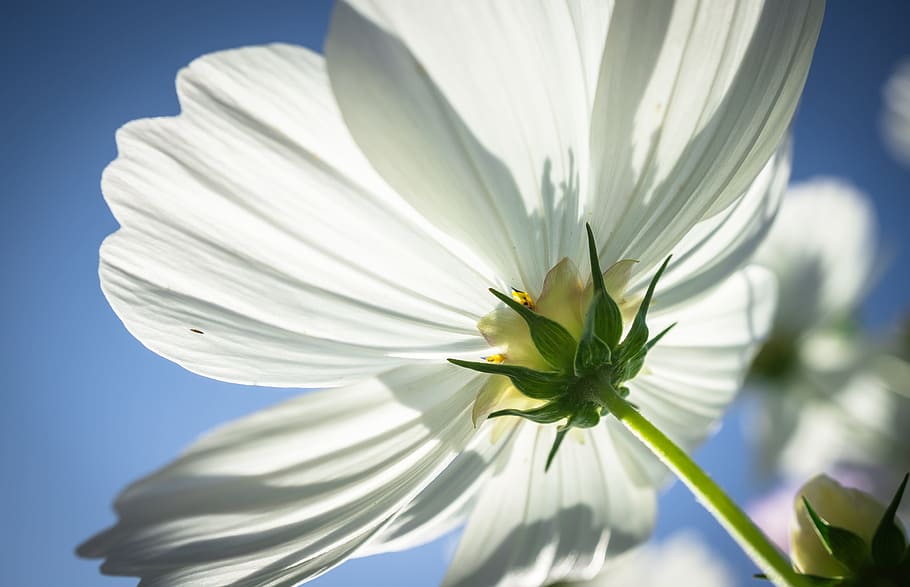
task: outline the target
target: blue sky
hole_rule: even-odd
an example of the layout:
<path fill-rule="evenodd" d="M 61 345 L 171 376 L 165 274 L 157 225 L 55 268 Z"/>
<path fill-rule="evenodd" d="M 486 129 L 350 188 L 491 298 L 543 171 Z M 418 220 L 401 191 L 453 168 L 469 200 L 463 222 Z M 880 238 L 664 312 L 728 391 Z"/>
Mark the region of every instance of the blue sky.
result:
<path fill-rule="evenodd" d="M 114 131 L 129 119 L 177 113 L 174 74 L 196 56 L 219 49 L 281 40 L 320 48 L 331 5 L 324 1 L 97 2 L 44 2 L 0 4 L 0 171 L 3 212 L 0 218 L 1 252 L 5 276 L 2 305 L 3 409 L 0 413 L 1 452 L 4 472 L 0 486 L 3 507 L 1 583 L 7 585 L 130 586 L 134 580 L 101 578 L 94 562 L 75 559 L 74 545 L 113 520 L 109 505 L 116 492 L 129 481 L 170 459 L 197 435 L 215 425 L 285 398 L 293 392 L 227 385 L 195 376 L 144 349 L 121 325 L 102 296 L 97 281 L 97 250 L 102 238 L 117 228 L 99 193 L 100 170 L 115 156 Z M 910 57 L 910 3 L 895 1 L 831 3 L 803 101 L 794 125 L 795 145 L 794 179 L 831 174 L 848 178 L 873 198 L 893 264 L 862 309 L 868 326 L 885 329 L 910 308 L 910 266 L 905 225 L 910 217 L 910 172 L 886 154 L 878 132 L 882 85 L 901 58 Z M 445 539 L 416 551 L 348 563 L 312 584 L 324 586 L 372 584 L 377 576 L 402 587 L 435 584 L 442 575 L 453 542 Z M 741 409 L 734 411 L 722 432 L 699 452 L 700 461 L 739 499 L 752 494 L 737 421 Z M 659 535 L 693 524 L 739 567 L 745 586 L 753 569 L 681 487 L 674 487 L 663 499 Z"/>

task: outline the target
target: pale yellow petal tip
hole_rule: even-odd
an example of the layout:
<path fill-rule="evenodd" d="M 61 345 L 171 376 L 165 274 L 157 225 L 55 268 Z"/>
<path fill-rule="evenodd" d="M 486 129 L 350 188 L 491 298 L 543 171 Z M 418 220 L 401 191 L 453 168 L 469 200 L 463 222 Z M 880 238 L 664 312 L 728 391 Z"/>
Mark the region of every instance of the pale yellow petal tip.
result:
<path fill-rule="evenodd" d="M 542 315 L 561 324 L 575 337 L 579 337 L 583 328 L 583 319 L 582 296 L 584 290 L 582 282 L 576 266 L 570 259 L 564 258 L 546 274 L 536 310 Z"/>

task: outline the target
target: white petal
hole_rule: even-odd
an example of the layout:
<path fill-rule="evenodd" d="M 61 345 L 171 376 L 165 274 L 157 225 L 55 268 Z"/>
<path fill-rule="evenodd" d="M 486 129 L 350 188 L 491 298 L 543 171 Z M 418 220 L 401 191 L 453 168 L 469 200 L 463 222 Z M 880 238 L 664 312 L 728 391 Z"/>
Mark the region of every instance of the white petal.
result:
<path fill-rule="evenodd" d="M 654 521 L 656 505 L 655 492 L 636 463 L 626 457 L 611 428 L 601 426 L 585 431 L 583 444 L 570 436 L 563 443 L 548 472 L 543 471 L 554 438 L 555 427 L 523 423 L 508 452 L 504 454 L 496 474 L 486 485 L 471 516 L 445 581 L 444 586 L 535 587 L 562 580 L 590 578 L 600 570 L 609 548 L 619 551 L 643 540 L 650 532 Z"/>
<path fill-rule="evenodd" d="M 601 575 L 591 581 L 568 584 L 564 587 L 688 587 L 731 587 L 736 585 L 735 574 L 709 547 L 698 535 L 690 531 L 682 531 L 659 543 L 650 543 L 618 559 L 605 567 Z"/>
<path fill-rule="evenodd" d="M 850 314 L 871 285 L 876 249 L 876 225 L 873 208 L 867 197 L 842 179 L 825 178 L 800 184 L 790 189 L 784 198 L 779 215 L 766 240 L 756 253 L 756 261 L 770 268 L 777 275 L 780 291 L 780 303 L 775 320 L 775 330 L 781 333 L 798 334 L 829 319 L 838 319 Z"/>
<path fill-rule="evenodd" d="M 724 280 L 749 261 L 771 228 L 789 179 L 791 159 L 790 141 L 786 141 L 780 148 L 742 197 L 723 211 L 697 224 L 672 251 L 673 257 L 658 285 L 660 307 L 668 307 L 695 297 Z M 653 275 L 639 274 L 638 289 L 642 290 Z"/>
<path fill-rule="evenodd" d="M 793 2 L 786 0 L 720 0 L 701 2 L 618 2 L 612 14 L 593 114 L 591 152 L 593 229 L 606 239 L 600 249 L 605 259 L 640 258 L 644 270 L 663 259 L 688 230 L 705 217 L 717 213 L 743 194 L 781 142 L 801 93 L 819 30 L 824 5 L 823 1 Z"/>
<path fill-rule="evenodd" d="M 738 391 L 756 349 L 768 333 L 775 303 L 775 283 L 772 275 L 765 269 L 752 265 L 736 273 L 707 295 L 688 304 L 663 311 L 649 313 L 649 329 L 655 334 L 675 322 L 675 326 L 648 354 L 643 372 L 627 384 L 631 391 L 629 398 L 652 423 L 684 448 L 691 449 L 712 432 L 715 424 Z M 639 442 L 634 448 L 644 462 L 654 465 L 655 481 L 664 475 L 664 469 Z"/>
<path fill-rule="evenodd" d="M 483 378 L 450 365 L 426 365 L 393 370 L 356 386 L 310 393 L 229 425 L 203 438 L 173 464 L 127 488 L 116 501 L 119 523 L 80 547 L 80 555 L 107 558 L 102 568 L 106 573 L 142 576 L 144 585 L 254 585 L 295 584 L 336 566 L 387 523 L 449 464 L 473 434 L 469 408 Z"/>
<path fill-rule="evenodd" d="M 581 250 L 584 236 L 579 221 L 579 177 L 586 178 L 589 116 L 610 8 L 609 2 L 462 2 L 428 1 L 379 3 L 364 1 L 338 3 L 325 49 L 332 85 L 346 121 L 361 148 L 380 173 L 429 220 L 474 246 L 515 287 L 539 287 L 546 271 L 570 250 Z"/>
<path fill-rule="evenodd" d="M 461 454 L 389 524 L 367 544 L 357 551 L 357 557 L 412 548 L 434 540 L 463 524 L 474 505 L 476 494 L 492 473 L 490 466 L 508 444 L 504 442 L 493 442 L 490 437 L 491 425 L 480 430 Z"/>
<path fill-rule="evenodd" d="M 897 70 L 888 81 L 884 89 L 885 110 L 882 122 L 883 132 L 885 138 L 894 155 L 907 164 L 910 164 L 910 61 L 906 61 L 899 66 Z"/>
<path fill-rule="evenodd" d="M 334 385 L 368 376 L 401 363 L 403 356 L 445 357 L 457 350 L 483 349 L 474 324 L 491 306 L 485 288 L 494 283 L 473 270 L 379 179 L 351 141 L 329 91 L 322 58 L 303 48 L 278 45 L 215 53 L 197 60 L 177 78 L 182 111 L 180 117 L 135 121 L 118 132 L 119 157 L 105 171 L 102 189 L 122 228 L 102 245 L 100 274 L 105 295 L 132 333 L 153 350 L 203 375 L 238 382 L 301 387 Z"/>

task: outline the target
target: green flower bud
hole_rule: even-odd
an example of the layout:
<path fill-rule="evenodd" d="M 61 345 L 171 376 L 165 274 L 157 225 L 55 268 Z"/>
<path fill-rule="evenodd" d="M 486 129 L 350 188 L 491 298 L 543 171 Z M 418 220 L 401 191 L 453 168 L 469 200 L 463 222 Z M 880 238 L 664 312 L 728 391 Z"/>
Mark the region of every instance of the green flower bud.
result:
<path fill-rule="evenodd" d="M 887 507 L 865 492 L 843 486 L 825 475 L 819 475 L 807 482 L 798 493 L 795 503 L 795 515 L 790 534 L 791 558 L 795 568 L 804 574 L 817 577 L 846 579 L 845 584 L 865 584 L 862 580 L 884 580 L 883 585 L 891 585 L 890 581 L 899 577 L 900 571 L 895 567 L 905 548 L 905 534 L 893 512 L 902 494 L 903 484 L 896 495 L 891 507 Z M 883 563 L 880 553 L 883 541 L 890 542 L 899 552 L 896 560 Z"/>

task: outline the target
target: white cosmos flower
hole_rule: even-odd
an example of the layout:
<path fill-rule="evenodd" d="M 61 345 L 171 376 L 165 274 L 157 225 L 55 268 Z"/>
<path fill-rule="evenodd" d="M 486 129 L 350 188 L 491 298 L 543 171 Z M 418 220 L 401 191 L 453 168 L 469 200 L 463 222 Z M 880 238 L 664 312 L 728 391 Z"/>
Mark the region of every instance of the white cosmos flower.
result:
<path fill-rule="evenodd" d="M 607 564 L 599 576 L 589 581 L 565 583 L 559 587 L 735 587 L 738 583 L 735 575 L 726 563 L 716 555 L 698 534 L 690 531 L 682 531 L 659 543 L 650 542 L 627 553 Z"/>
<path fill-rule="evenodd" d="M 882 130 L 886 143 L 890 148 L 893 155 L 905 163 L 910 164 L 910 59 L 900 64 L 886 84 L 884 90 L 884 113 L 882 119 Z"/>
<path fill-rule="evenodd" d="M 314 577 L 350 557 L 406 548 L 468 523 L 445 584 L 532 586 L 595 575 L 608 555 L 639 542 L 650 533 L 661 469 L 634 438 L 611 420 L 567 439 L 548 472 L 543 468 L 556 428 L 520 421 L 472 424 L 473 403 L 490 377 L 445 363 L 448 356 L 475 359 L 495 351 L 478 332 L 477 322 L 499 305 L 486 289 L 514 286 L 538 298 L 547 272 L 566 257 L 589 278 L 584 224 L 592 224 L 604 267 L 631 257 L 630 274 L 614 284 L 632 306 L 662 259 L 674 253 L 648 318 L 653 332 L 679 322 L 649 355 L 643 372 L 627 384 L 639 409 L 686 448 L 704 437 L 736 391 L 755 344 L 765 334 L 774 301 L 773 281 L 764 269 L 742 266 L 766 231 L 788 173 L 787 153 L 776 155 L 804 82 L 822 17 L 822 2 L 453 2 L 421 2 L 339 3 L 332 20 L 324 58 L 303 48 L 279 45 L 223 52 L 200 58 L 178 76 L 181 116 L 132 122 L 118 132 L 119 157 L 104 173 L 103 192 L 121 227 L 102 247 L 100 272 L 104 293 L 129 330 L 151 349 L 197 373 L 227 381 L 272 386 L 339 387 L 302 396 L 224 427 L 203 438 L 172 464 L 127 488 L 116 501 L 119 522 L 81 547 L 82 555 L 106 558 L 104 572 L 142 576 L 144 585 L 292 585 Z"/>
<path fill-rule="evenodd" d="M 774 225 L 755 259 L 775 272 L 781 290 L 772 333 L 753 367 L 763 403 L 756 426 L 760 447 L 768 464 L 776 465 L 783 472 L 801 479 L 839 462 L 859 464 L 910 464 L 910 455 L 903 434 L 910 420 L 910 395 L 906 391 L 910 368 L 901 360 L 882 351 L 882 345 L 863 335 L 852 321 L 879 268 L 876 264 L 876 224 L 873 210 L 866 196 L 841 180 L 818 179 L 790 188 Z"/>

